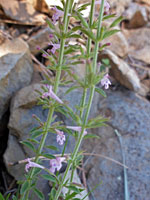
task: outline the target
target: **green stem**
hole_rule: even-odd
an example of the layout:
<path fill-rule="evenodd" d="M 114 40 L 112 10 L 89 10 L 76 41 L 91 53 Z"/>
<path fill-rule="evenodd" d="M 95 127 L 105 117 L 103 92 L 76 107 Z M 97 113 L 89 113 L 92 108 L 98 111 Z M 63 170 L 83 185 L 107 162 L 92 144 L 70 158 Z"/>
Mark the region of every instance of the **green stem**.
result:
<path fill-rule="evenodd" d="M 46 125 L 44 132 L 44 133 L 40 142 L 40 144 L 34 162 L 38 162 L 40 154 L 41 154 L 48 134 L 48 131 L 50 127 L 52 120 L 53 115 L 55 108 L 53 107 L 50 109 L 49 110 Z M 61 67 L 63 62 L 64 50 L 65 42 L 65 38 L 62 38 L 60 48 L 59 55 L 59 59 L 58 63 L 59 67 L 57 72 L 56 75 L 56 79 L 54 87 L 54 92 L 57 94 L 59 84 L 60 80 L 61 72 Z M 67 0 L 66 3 L 64 14 L 64 25 L 63 34 L 67 32 L 68 26 L 68 21 L 69 23 L 68 16 L 70 5 L 70 0 Z M 33 184 L 32 183 L 32 179 L 34 174 L 35 169 L 33 167 L 31 171 L 31 172 L 28 178 L 29 185 Z M 21 200 L 28 200 L 29 192 L 29 190 L 22 195 L 24 196 L 19 199 Z"/>
<path fill-rule="evenodd" d="M 88 102 L 88 104 L 86 112 L 84 119 L 83 125 L 82 126 L 82 130 L 75 147 L 72 155 L 72 161 L 73 159 L 73 162 L 76 157 L 80 147 L 82 140 L 84 136 L 85 135 L 83 135 L 88 118 L 91 108 L 94 95 L 95 89 L 95 85 L 92 85 L 90 88 L 90 96 Z M 67 166 L 66 170 L 64 174 L 64 176 L 61 182 L 61 184 L 60 184 L 55 196 L 55 200 L 58 200 L 59 197 L 65 180 L 68 173 L 71 167 L 72 163 L 70 161 Z M 97 39 L 99 35 L 100 35 L 102 19 L 104 10 L 104 0 L 102 0 L 100 12 L 98 24 L 97 37 Z M 93 64 L 92 62 L 93 66 L 93 70 L 95 74 L 96 71 L 96 69 L 97 59 L 98 51 L 99 41 L 96 41 L 95 46 L 94 53 Z"/>

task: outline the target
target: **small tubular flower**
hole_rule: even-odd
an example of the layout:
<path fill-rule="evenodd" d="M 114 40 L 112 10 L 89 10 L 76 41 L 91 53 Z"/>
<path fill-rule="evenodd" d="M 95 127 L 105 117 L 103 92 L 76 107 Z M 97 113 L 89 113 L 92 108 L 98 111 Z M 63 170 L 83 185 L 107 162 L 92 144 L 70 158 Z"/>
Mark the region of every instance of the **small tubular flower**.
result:
<path fill-rule="evenodd" d="M 109 75 L 107 74 L 106 74 L 101 81 L 101 85 L 105 87 L 105 89 L 108 89 L 109 87 L 110 84 L 111 86 L 111 83 L 109 79 Z"/>
<path fill-rule="evenodd" d="M 52 54 L 55 54 L 56 50 L 60 48 L 60 44 L 53 44 L 52 41 L 50 45 L 52 45 L 52 46 L 51 50 L 50 50 Z"/>
<path fill-rule="evenodd" d="M 58 103 L 63 104 L 63 101 L 58 97 L 57 96 L 52 90 L 52 86 L 50 85 L 46 85 L 46 86 L 48 90 L 48 92 L 43 93 L 42 98 L 45 98 L 50 97 L 58 102 Z"/>
<path fill-rule="evenodd" d="M 51 159 L 50 162 L 50 171 L 51 173 L 55 173 L 55 171 L 59 171 L 60 170 L 62 166 L 62 162 L 65 161 L 66 158 L 64 157 L 56 157 L 56 159 Z"/>
<path fill-rule="evenodd" d="M 29 168 L 34 167 L 44 169 L 45 167 L 34 162 L 31 162 L 29 158 L 27 160 L 28 163 L 25 165 L 25 171 L 28 172 L 29 170 Z"/>
<path fill-rule="evenodd" d="M 54 8 L 51 9 L 55 12 L 54 13 L 52 17 L 52 19 L 54 24 L 58 21 L 56 20 L 60 20 L 58 19 L 64 15 L 64 12 L 58 9 L 57 9 L 56 5 Z"/>
<path fill-rule="evenodd" d="M 55 129 L 56 133 L 57 133 L 57 137 L 56 138 L 57 142 L 59 145 L 63 145 L 66 139 L 63 131 L 62 131 Z"/>
<path fill-rule="evenodd" d="M 110 4 L 106 1 L 108 0 L 104 0 L 104 7 L 106 12 L 109 12 L 110 6 Z M 96 2 L 95 0 L 95 5 L 97 5 L 101 4 L 102 0 L 97 0 Z"/>
<path fill-rule="evenodd" d="M 82 130 L 82 127 L 78 126 L 66 126 L 66 128 L 76 131 L 78 131 L 80 134 Z M 87 133 L 87 131 L 85 129 L 83 135 L 86 135 Z"/>

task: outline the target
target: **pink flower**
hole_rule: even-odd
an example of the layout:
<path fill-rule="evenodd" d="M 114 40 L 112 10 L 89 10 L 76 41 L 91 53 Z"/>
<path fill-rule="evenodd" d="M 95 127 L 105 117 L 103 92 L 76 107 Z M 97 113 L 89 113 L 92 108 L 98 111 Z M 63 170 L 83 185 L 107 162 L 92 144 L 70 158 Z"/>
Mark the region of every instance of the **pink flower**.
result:
<path fill-rule="evenodd" d="M 52 17 L 53 23 L 55 24 L 58 19 L 63 16 L 64 12 L 58 9 L 57 9 L 56 5 L 54 8 L 51 9 L 55 12 L 54 13 Z"/>
<path fill-rule="evenodd" d="M 57 134 L 57 138 L 56 136 L 57 143 L 59 143 L 59 145 L 63 145 L 63 143 L 64 143 L 66 139 L 63 131 L 60 131 L 56 129 L 55 130 Z"/>
<path fill-rule="evenodd" d="M 29 158 L 28 159 L 27 158 L 28 164 L 25 165 L 25 171 L 28 172 L 29 170 L 29 168 L 34 167 L 35 167 L 39 168 L 44 169 L 45 167 L 34 162 L 31 162 Z"/>
<path fill-rule="evenodd" d="M 59 171 L 61 168 L 62 167 L 62 163 L 65 159 L 65 157 L 56 157 L 56 159 L 51 159 L 50 162 L 50 171 L 51 173 L 55 173 L 55 170 Z"/>
<path fill-rule="evenodd" d="M 109 75 L 107 74 L 106 74 L 101 81 L 101 85 L 105 87 L 105 89 L 108 89 L 109 87 L 110 84 L 111 86 L 111 83 L 109 79 Z"/>
<path fill-rule="evenodd" d="M 76 131 L 78 131 L 80 134 L 82 130 L 83 129 L 79 126 L 66 126 L 66 128 Z M 87 133 L 87 131 L 85 129 L 83 135 L 86 135 Z"/>
<path fill-rule="evenodd" d="M 60 44 L 53 44 L 52 41 L 50 45 L 52 45 L 53 46 L 50 51 L 53 53 L 51 54 L 55 54 L 56 50 L 60 48 Z"/>
<path fill-rule="evenodd" d="M 50 97 L 58 102 L 58 103 L 63 104 L 63 101 L 58 97 L 57 96 L 52 90 L 52 86 L 50 85 L 46 85 L 46 86 L 48 90 L 48 92 L 43 93 L 42 98 L 45 98 Z"/>
<path fill-rule="evenodd" d="M 104 0 L 104 7 L 106 12 L 109 12 L 110 6 L 110 4 L 106 1 L 108 0 Z M 97 5 L 101 4 L 102 0 L 97 0 L 95 3 L 95 5 Z"/>

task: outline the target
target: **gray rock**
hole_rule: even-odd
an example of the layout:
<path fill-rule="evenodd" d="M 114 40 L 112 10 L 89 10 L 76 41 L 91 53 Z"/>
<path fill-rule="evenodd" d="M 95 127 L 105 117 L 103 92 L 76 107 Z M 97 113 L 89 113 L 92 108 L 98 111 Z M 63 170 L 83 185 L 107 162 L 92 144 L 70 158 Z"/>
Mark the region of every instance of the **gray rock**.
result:
<path fill-rule="evenodd" d="M 149 122 L 150 118 L 150 103 L 132 92 L 128 91 L 124 89 L 125 90 L 119 91 L 110 91 L 106 94 L 109 96 L 105 99 L 99 98 L 99 103 L 97 106 L 97 111 L 110 119 L 107 127 L 103 127 L 95 130 L 95 133 L 101 137 L 99 139 L 84 141 L 83 148 L 87 152 L 93 152 L 105 156 L 109 157 L 118 161 L 122 162 L 121 150 L 120 145 L 114 131 L 116 128 L 122 136 L 123 144 L 123 151 L 125 152 L 126 160 L 126 165 L 130 168 L 127 170 L 128 176 L 129 189 L 130 195 L 130 199 L 133 200 L 149 199 L 150 193 L 148 187 L 150 183 L 150 158 L 149 154 L 150 144 L 150 126 Z M 92 193 L 91 199 L 100 200 L 98 199 L 109 200 L 120 200 L 124 199 L 124 191 L 123 172 L 123 168 L 115 163 L 105 158 L 90 156 L 85 162 L 84 168 L 88 173 L 87 178 L 87 182 L 90 189 L 100 182 L 102 184 L 95 190 Z"/>
<path fill-rule="evenodd" d="M 108 58 L 110 61 L 111 68 L 110 70 L 110 74 L 120 83 L 124 86 L 134 91 L 141 93 L 142 90 L 142 94 L 144 93 L 142 89 L 143 89 L 140 83 L 140 79 L 139 79 L 137 74 L 135 70 L 131 68 L 130 67 L 127 63 L 120 59 L 113 53 L 109 50 L 104 51 L 100 56 L 99 54 L 99 59 L 106 58 Z"/>
<path fill-rule="evenodd" d="M 44 49 L 45 48 L 48 46 L 48 42 L 50 41 L 49 35 L 50 33 L 50 29 L 49 27 L 45 27 L 45 28 L 37 32 L 36 34 L 29 38 L 29 40 L 27 41 L 30 48 L 31 53 L 35 55 L 35 54 L 39 53 L 39 49 L 38 51 L 37 46 L 39 46 Z"/>
<path fill-rule="evenodd" d="M 128 25 L 127 23 L 127 28 L 139 28 L 144 26 L 148 23 L 148 19 L 146 7 L 140 5 L 136 3 L 131 3 L 129 7 L 125 12 L 124 14 L 129 21 Z"/>
<path fill-rule="evenodd" d="M 18 39 L 11 40 L 6 40 L 0 47 L 0 120 L 5 111 L 7 110 L 10 99 L 16 91 L 17 91 L 21 88 L 29 84 L 31 80 L 33 71 L 31 59 L 29 50 L 28 46 L 23 40 L 19 39 Z"/>
<path fill-rule="evenodd" d="M 35 84 L 25 87 L 18 92 L 16 94 L 13 98 L 11 104 L 11 110 L 9 124 L 8 126 L 10 131 L 9 136 L 8 148 L 4 154 L 4 158 L 6 166 L 10 174 L 18 180 L 25 178 L 24 177 L 24 164 L 17 165 L 18 174 L 16 174 L 16 166 L 9 166 L 9 163 L 13 162 L 17 162 L 18 160 L 22 160 L 26 157 L 31 157 L 35 155 L 32 151 L 20 143 L 20 141 L 25 140 L 29 137 L 30 130 L 38 125 L 36 120 L 31 116 L 34 114 L 40 118 L 42 122 L 45 122 L 47 118 L 48 110 L 42 110 L 42 106 L 37 105 L 37 99 L 39 95 L 35 90 L 41 91 L 41 84 Z M 71 94 L 69 94 L 64 97 L 64 92 L 69 88 L 62 88 L 61 94 L 66 101 L 70 102 L 70 105 L 73 109 L 75 104 L 79 103 L 81 92 L 77 91 Z M 51 150 L 47 150 L 48 153 L 58 153 L 62 152 L 63 146 L 60 147 L 56 141 L 56 134 L 49 133 L 46 141 L 46 145 L 52 145 L 57 146 L 60 151 L 56 152 Z M 49 186 L 47 181 L 41 179 L 38 182 L 38 187 L 43 191 L 45 195 L 47 195 Z M 73 125 L 70 119 L 67 119 L 58 113 L 55 113 L 57 116 L 56 120 L 60 120 L 64 122 L 64 124 L 69 125 Z M 71 152 L 73 148 L 75 143 L 74 138 L 70 137 L 66 150 L 66 152 Z M 45 163 L 46 168 L 49 168 L 49 162 Z M 19 157 L 18 155 L 19 152 Z"/>
<path fill-rule="evenodd" d="M 111 43 L 111 45 L 107 47 L 106 48 L 110 50 L 114 53 L 120 57 L 125 57 L 128 53 L 129 47 L 126 39 L 124 35 L 122 35 L 124 34 L 120 32 L 110 37 L 105 39 L 103 42 L 104 44 L 107 43 Z"/>
<path fill-rule="evenodd" d="M 150 29 L 148 28 L 140 28 L 142 29 L 128 30 L 124 31 L 124 34 L 127 39 L 128 43 L 130 47 L 129 55 L 136 59 L 144 62 L 145 63 L 150 64 L 150 51 L 149 53 L 150 45 L 150 39 L 149 41 L 150 35 Z"/>

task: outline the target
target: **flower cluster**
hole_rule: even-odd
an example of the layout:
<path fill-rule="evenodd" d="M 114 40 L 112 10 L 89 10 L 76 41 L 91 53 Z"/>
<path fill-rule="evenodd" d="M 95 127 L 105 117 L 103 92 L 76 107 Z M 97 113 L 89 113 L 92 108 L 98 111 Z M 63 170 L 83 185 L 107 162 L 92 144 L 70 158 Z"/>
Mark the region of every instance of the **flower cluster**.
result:
<path fill-rule="evenodd" d="M 62 162 L 64 162 L 66 158 L 64 157 L 56 157 L 56 159 L 51 159 L 50 162 L 50 171 L 51 173 L 55 173 L 55 171 L 59 171 L 60 170 L 62 166 Z"/>
<path fill-rule="evenodd" d="M 108 89 L 109 87 L 110 84 L 111 86 L 111 83 L 109 79 L 110 78 L 108 74 L 106 74 L 101 81 L 101 85 L 105 87 L 105 89 Z"/>
<path fill-rule="evenodd" d="M 57 138 L 56 136 L 57 143 L 60 145 L 63 145 L 66 139 L 63 131 L 60 131 L 56 129 L 55 130 L 57 134 Z"/>

